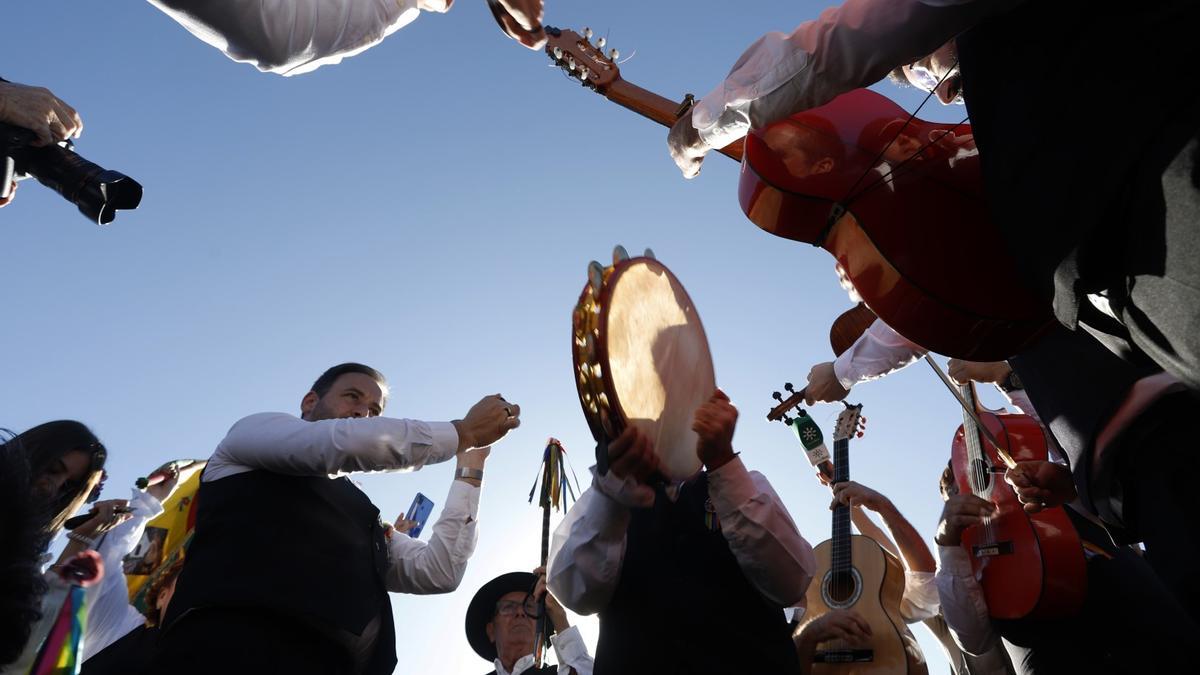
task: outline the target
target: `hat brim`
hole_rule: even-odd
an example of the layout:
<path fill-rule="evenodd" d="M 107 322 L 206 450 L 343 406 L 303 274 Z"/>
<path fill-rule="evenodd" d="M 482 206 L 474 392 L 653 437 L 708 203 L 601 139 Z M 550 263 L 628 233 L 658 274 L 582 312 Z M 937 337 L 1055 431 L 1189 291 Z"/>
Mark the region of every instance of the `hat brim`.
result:
<path fill-rule="evenodd" d="M 513 592 L 532 592 L 537 580 L 534 574 L 527 572 L 512 572 L 497 577 L 486 583 L 478 590 L 468 606 L 465 623 L 466 636 L 470 645 L 474 651 L 488 662 L 493 662 L 497 657 L 496 645 L 488 638 L 486 627 L 494 617 L 496 604 L 503 595 Z"/>

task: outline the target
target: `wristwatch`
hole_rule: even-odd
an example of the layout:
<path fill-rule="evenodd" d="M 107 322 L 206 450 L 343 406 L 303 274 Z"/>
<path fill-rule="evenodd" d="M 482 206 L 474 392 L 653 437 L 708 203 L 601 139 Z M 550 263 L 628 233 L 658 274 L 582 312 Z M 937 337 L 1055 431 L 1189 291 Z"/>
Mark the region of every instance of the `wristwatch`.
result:
<path fill-rule="evenodd" d="M 1010 372 L 1003 382 L 999 383 L 998 386 L 1006 393 L 1010 393 L 1024 388 L 1023 383 L 1015 371 L 1010 371 Z"/>
<path fill-rule="evenodd" d="M 456 479 L 460 478 L 467 479 L 482 480 L 484 474 L 483 470 L 463 467 L 456 470 L 455 475 Z"/>

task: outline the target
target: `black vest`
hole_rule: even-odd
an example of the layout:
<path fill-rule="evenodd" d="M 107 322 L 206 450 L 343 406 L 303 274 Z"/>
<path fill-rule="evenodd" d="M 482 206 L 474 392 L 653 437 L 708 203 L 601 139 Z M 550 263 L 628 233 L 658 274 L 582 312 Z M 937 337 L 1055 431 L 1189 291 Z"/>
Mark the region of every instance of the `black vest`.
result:
<path fill-rule="evenodd" d="M 557 665 L 547 665 L 540 668 L 536 668 L 532 667 L 524 671 L 522 671 L 520 675 L 557 675 L 559 669 Z M 494 670 L 486 675 L 497 675 L 497 671 Z"/>
<path fill-rule="evenodd" d="M 391 673 L 396 663 L 392 614 L 384 582 L 388 556 L 378 511 L 365 494 L 345 478 L 290 476 L 258 470 L 200 484 L 195 534 L 164 622 L 168 628 L 188 611 L 205 607 L 250 608 L 293 618 L 332 635 L 339 631 L 359 636 L 373 617 L 380 616 L 380 628 L 368 673 Z"/>
<path fill-rule="evenodd" d="M 81 675 L 145 675 L 151 672 L 150 664 L 156 647 L 158 630 L 141 625 L 92 656 L 83 663 L 80 671 Z"/>
<path fill-rule="evenodd" d="M 619 583 L 608 606 L 600 613 L 600 631 L 595 662 L 595 675 L 681 675 L 794 674 L 800 670 L 788 626 L 781 609 L 768 602 L 747 580 L 721 532 L 706 525 L 707 477 L 704 473 L 697 479 L 684 484 L 675 503 L 658 487 L 653 508 L 634 509 L 628 529 Z"/>
<path fill-rule="evenodd" d="M 1192 0 L 1145 0 L 1120 4 L 1078 0 L 1026 2 L 965 32 L 957 40 L 965 99 L 979 151 L 989 207 L 1029 285 L 1054 304 L 1059 319 L 1070 328 L 1075 325 L 1080 294 L 1124 286 L 1126 275 L 1161 273 L 1164 257 L 1161 173 L 1200 126 L 1197 105 L 1200 94 L 1200 45 L 1195 31 L 1200 24 L 1200 4 Z"/>

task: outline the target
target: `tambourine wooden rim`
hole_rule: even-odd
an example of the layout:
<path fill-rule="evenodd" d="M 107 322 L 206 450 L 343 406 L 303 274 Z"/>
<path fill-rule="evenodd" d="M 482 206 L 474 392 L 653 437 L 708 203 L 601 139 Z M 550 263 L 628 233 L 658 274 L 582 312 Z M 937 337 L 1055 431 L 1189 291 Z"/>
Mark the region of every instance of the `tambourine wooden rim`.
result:
<path fill-rule="evenodd" d="M 589 266 L 589 279 L 582 292 L 573 314 L 572 329 L 573 360 L 576 386 L 583 412 L 595 439 L 603 445 L 620 435 L 628 424 L 623 411 L 612 373 L 608 367 L 609 361 L 608 341 L 609 329 L 608 323 L 613 294 L 623 273 L 640 265 L 645 265 L 657 273 L 663 273 L 669 278 L 671 285 L 694 312 L 695 305 L 680 281 L 663 263 L 649 255 L 619 260 L 609 267 L 600 268 L 599 262 Z M 694 317 L 696 327 L 707 344 L 707 338 L 697 312 Z M 599 291 L 594 288 L 597 275 L 600 280 Z"/>

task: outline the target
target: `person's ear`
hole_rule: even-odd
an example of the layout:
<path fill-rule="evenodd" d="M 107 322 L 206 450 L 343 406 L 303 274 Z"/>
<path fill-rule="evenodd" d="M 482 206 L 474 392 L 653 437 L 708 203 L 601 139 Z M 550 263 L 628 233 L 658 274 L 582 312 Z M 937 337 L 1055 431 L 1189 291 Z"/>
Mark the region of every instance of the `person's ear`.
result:
<path fill-rule="evenodd" d="M 815 174 L 823 174 L 828 173 L 833 170 L 835 163 L 833 159 L 829 157 L 824 157 L 815 164 L 813 172 Z"/>
<path fill-rule="evenodd" d="M 301 418 L 307 420 L 321 398 L 315 391 L 310 391 L 303 397 L 301 404 Z"/>
<path fill-rule="evenodd" d="M 492 643 L 496 643 L 495 635 L 495 631 L 494 622 L 490 621 L 485 627 L 485 630 L 488 638 Z"/>

